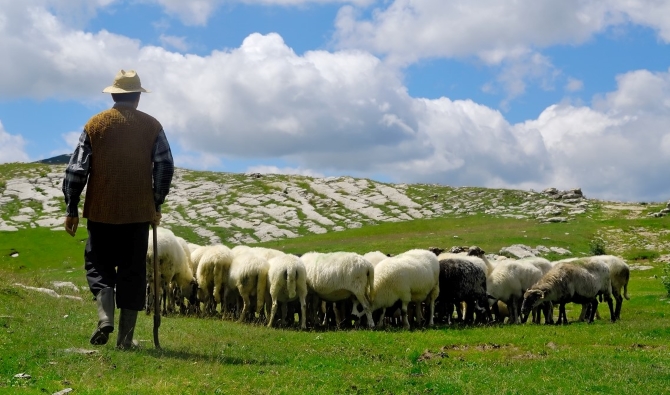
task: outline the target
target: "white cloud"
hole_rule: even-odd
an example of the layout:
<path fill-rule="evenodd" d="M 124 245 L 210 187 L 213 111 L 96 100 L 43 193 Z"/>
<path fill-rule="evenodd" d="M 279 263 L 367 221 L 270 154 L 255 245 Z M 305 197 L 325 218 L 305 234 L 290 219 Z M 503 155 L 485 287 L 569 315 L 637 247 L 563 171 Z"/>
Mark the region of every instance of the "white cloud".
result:
<path fill-rule="evenodd" d="M 670 188 L 665 179 L 670 163 L 667 126 L 670 121 L 670 72 L 654 73 L 642 70 L 619 75 L 616 90 L 598 97 L 591 107 L 562 104 L 548 107 L 537 119 L 512 125 L 497 111 L 469 100 L 411 98 L 396 69 L 367 52 L 357 50 L 311 51 L 297 56 L 277 34 L 249 34 L 240 47 L 203 56 L 176 53 L 103 31 L 91 35 L 62 25 L 59 19 L 41 8 L 32 8 L 10 21 L 4 8 L 0 8 L 0 50 L 13 62 L 0 62 L 0 98 L 73 98 L 88 103 L 98 98 L 120 68 L 137 69 L 144 85 L 155 92 L 141 97 L 140 108 L 160 119 L 172 144 L 188 154 L 176 155 L 177 166 L 205 168 L 223 165 L 239 159 L 265 163 L 267 171 L 305 171 L 364 176 L 383 176 L 400 182 L 437 182 L 456 185 L 543 189 L 552 185 L 559 188 L 582 187 L 587 196 L 626 199 L 667 200 Z M 9 135 L 1 130 L 0 137 L 12 155 L 23 154 L 23 138 Z M 275 169 L 270 162 L 279 160 L 291 166 Z"/>
<path fill-rule="evenodd" d="M 367 6 L 376 0 L 190 0 L 186 1 L 182 0 L 144 0 L 155 2 L 164 7 L 167 13 L 175 16 L 181 20 L 185 25 L 206 25 L 209 19 L 216 10 L 225 4 L 243 3 L 244 4 L 256 4 L 272 6 L 300 6 L 310 4 L 322 4 L 335 3 L 354 4 L 360 6 Z"/>
<path fill-rule="evenodd" d="M 463 2 L 436 0 L 394 0 L 385 7 L 378 7 L 368 20 L 353 7 L 348 6 L 341 9 L 336 22 L 337 30 L 336 38 L 341 46 L 347 48 L 365 48 L 375 53 L 388 56 L 393 62 L 408 63 L 422 58 L 439 57 L 459 57 L 480 56 L 484 61 L 496 63 L 534 47 L 540 48 L 559 43 L 582 43 L 614 20 L 606 6 L 594 1 L 569 0 L 557 2 L 526 0 L 511 2 L 502 2 L 495 0 L 478 0 Z"/>
<path fill-rule="evenodd" d="M 498 82 L 506 93 L 503 109 L 509 100 L 525 92 L 528 83 L 537 83 L 543 89 L 547 89 L 560 72 L 549 59 L 538 52 L 553 45 L 575 45 L 583 43 L 612 26 L 642 25 L 656 30 L 660 39 L 670 44 L 670 2 L 654 0 L 616 0 L 610 1 L 588 0 L 542 1 L 532 0 L 507 1 L 491 0 L 451 1 L 437 0 L 394 0 L 377 3 L 373 12 L 365 12 L 353 6 L 341 7 L 336 20 L 335 42 L 338 48 L 364 49 L 383 58 L 385 62 L 403 67 L 423 59 L 445 58 L 478 59 L 499 73 Z"/>
<path fill-rule="evenodd" d="M 579 91 L 583 89 L 583 81 L 576 79 L 572 77 L 568 77 L 568 78 L 567 82 L 565 86 L 565 90 L 569 92 L 575 92 Z"/>
<path fill-rule="evenodd" d="M 180 36 L 182 37 L 161 34 L 159 37 L 161 44 L 165 47 L 171 47 L 179 51 L 184 52 L 188 51 L 190 46 L 187 42 L 186 37 Z"/>
<path fill-rule="evenodd" d="M 382 3 L 371 13 L 363 13 L 351 6 L 346 6 L 341 9 L 336 22 L 338 43 L 345 48 L 363 48 L 391 58 L 394 62 L 407 63 L 421 58 L 478 56 L 487 62 L 498 63 L 508 57 L 517 57 L 520 52 L 535 48 L 543 48 L 558 44 L 581 44 L 609 26 L 631 22 L 656 29 L 661 39 L 670 43 L 670 21 L 666 16 L 670 14 L 670 2 L 654 0 L 615 0 L 611 1 L 583 0 L 548 1 L 524 0 L 509 2 L 494 0 L 475 0 L 464 2 L 437 0 L 394 0 Z"/>
<path fill-rule="evenodd" d="M 670 158 L 667 154 L 670 132 L 666 129 L 670 119 L 670 72 L 656 73 L 640 70 L 621 75 L 617 78 L 618 86 L 617 90 L 596 101 L 593 107 L 550 106 L 536 119 L 516 126 L 521 130 L 540 130 L 555 171 L 548 180 L 558 186 L 583 186 L 586 192 L 600 197 L 625 200 L 644 199 L 658 201 L 667 200 L 670 190 L 666 181 Z"/>
<path fill-rule="evenodd" d="M 308 169 L 288 167 L 279 167 L 271 165 L 257 165 L 248 167 L 246 173 L 274 174 L 278 174 L 299 175 L 319 178 L 324 177 L 324 174 L 320 172 Z"/>
<path fill-rule="evenodd" d="M 70 149 L 71 152 L 77 146 L 79 139 L 82 133 L 81 131 L 73 131 L 62 134 L 61 136 L 65 142 L 65 143 L 68 147 L 72 147 Z M 83 126 L 82 129 L 83 131 Z"/>
<path fill-rule="evenodd" d="M 185 168 L 200 169 L 209 169 L 217 167 L 221 165 L 222 161 L 217 155 L 205 152 L 193 154 L 194 153 L 186 153 L 174 154 L 174 147 L 171 147 L 173 151 L 173 158 L 177 166 Z"/>
<path fill-rule="evenodd" d="M 29 160 L 28 156 L 24 150 L 26 143 L 22 136 L 9 134 L 4 128 L 0 121 L 0 163 L 17 162 L 28 162 Z"/>

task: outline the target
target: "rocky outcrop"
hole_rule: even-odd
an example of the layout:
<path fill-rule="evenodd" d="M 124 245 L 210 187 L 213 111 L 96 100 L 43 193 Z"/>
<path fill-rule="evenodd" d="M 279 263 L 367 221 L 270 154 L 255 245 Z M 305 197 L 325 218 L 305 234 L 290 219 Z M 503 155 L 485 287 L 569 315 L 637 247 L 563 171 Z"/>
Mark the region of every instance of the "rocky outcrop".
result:
<path fill-rule="evenodd" d="M 177 168 L 170 193 L 163 208 L 163 224 L 167 227 L 187 227 L 192 229 L 204 243 L 246 244 L 361 227 L 369 224 L 406 221 L 425 218 L 448 217 L 454 218 L 484 213 L 491 216 L 535 220 L 543 222 L 568 221 L 576 216 L 588 213 L 595 203 L 584 198 L 579 188 L 563 192 L 551 188 L 541 193 L 530 191 L 445 186 L 434 184 L 391 184 L 349 177 L 316 178 L 296 175 L 280 175 L 253 173 L 242 174 L 198 172 Z M 61 188 L 64 165 L 44 165 L 40 168 L 28 167 L 5 179 L 4 188 L 0 188 L 0 231 L 13 231 L 29 227 L 44 227 L 61 230 L 64 210 Z"/>

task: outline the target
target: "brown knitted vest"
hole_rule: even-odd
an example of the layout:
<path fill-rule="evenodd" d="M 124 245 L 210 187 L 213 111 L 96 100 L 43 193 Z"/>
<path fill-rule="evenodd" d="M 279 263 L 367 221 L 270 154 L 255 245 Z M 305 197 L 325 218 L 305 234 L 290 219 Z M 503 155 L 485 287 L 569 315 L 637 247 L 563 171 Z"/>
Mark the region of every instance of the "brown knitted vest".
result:
<path fill-rule="evenodd" d="M 93 221 L 114 224 L 145 222 L 151 221 L 155 215 L 155 205 L 153 195 L 153 171 L 152 152 L 155 141 L 162 128 L 159 122 L 149 115 L 131 107 L 117 106 L 92 117 L 84 128 L 90 139 L 92 151 L 90 169 L 84 206 L 83 216 Z"/>

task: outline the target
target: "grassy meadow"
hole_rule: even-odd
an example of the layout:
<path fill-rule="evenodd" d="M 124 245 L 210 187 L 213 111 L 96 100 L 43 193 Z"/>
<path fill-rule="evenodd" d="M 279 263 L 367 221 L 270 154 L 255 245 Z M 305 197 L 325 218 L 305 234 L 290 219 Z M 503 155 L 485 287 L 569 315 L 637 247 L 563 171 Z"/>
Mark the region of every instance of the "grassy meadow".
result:
<path fill-rule="evenodd" d="M 74 394 L 545 394 L 670 394 L 670 300 L 661 281 L 663 263 L 653 261 L 667 250 L 651 250 L 644 244 L 605 238 L 607 252 L 616 251 L 631 263 L 652 266 L 648 271 L 633 270 L 629 287 L 630 301 L 624 301 L 621 322 L 609 323 L 609 314 L 601 307 L 602 319 L 590 324 L 574 322 L 567 326 L 523 325 L 497 325 L 470 327 L 443 327 L 406 331 L 399 329 L 375 330 L 327 330 L 269 329 L 261 325 L 243 324 L 218 319 L 177 316 L 163 317 L 160 332 L 162 351 L 152 348 L 152 317 L 140 314 L 135 337 L 143 345 L 139 351 L 117 352 L 111 343 L 99 348 L 87 343 L 96 322 L 95 305 L 86 289 L 78 293 L 63 290 L 58 293 L 82 296 L 83 301 L 54 297 L 16 286 L 49 287 L 52 281 L 70 281 L 81 287 L 86 285 L 83 261 L 85 226 L 81 226 L 76 237 L 42 228 L 0 233 L 0 394 L 51 394 L 70 387 Z M 625 212 L 612 215 L 598 214 L 566 223 L 542 224 L 535 221 L 474 216 L 463 218 L 421 220 L 385 224 L 261 244 L 291 252 L 347 250 L 361 253 L 374 250 L 396 253 L 412 248 L 442 247 L 478 245 L 489 253 L 516 243 L 565 247 L 578 256 L 588 254 L 593 239 L 603 236 L 602 228 L 616 228 L 634 236 L 636 229 L 658 230 L 658 246 L 669 243 L 667 218 L 627 219 Z M 573 305 L 568 318 L 575 320 L 579 311 Z M 26 373 L 31 378 L 15 378 L 18 373 Z"/>

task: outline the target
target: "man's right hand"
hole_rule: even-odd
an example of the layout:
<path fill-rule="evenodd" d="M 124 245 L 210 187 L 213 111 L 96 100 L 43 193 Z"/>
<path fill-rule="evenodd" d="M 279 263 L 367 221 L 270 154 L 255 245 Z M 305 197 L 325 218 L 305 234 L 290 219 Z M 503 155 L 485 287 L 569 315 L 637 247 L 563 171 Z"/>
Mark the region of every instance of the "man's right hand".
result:
<path fill-rule="evenodd" d="M 74 237 L 76 233 L 79 221 L 79 217 L 66 217 L 65 219 L 64 226 L 67 233 Z"/>
<path fill-rule="evenodd" d="M 150 223 L 153 227 L 157 227 L 160 225 L 161 217 L 161 213 L 156 211 L 154 219 Z"/>

